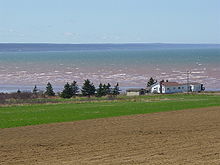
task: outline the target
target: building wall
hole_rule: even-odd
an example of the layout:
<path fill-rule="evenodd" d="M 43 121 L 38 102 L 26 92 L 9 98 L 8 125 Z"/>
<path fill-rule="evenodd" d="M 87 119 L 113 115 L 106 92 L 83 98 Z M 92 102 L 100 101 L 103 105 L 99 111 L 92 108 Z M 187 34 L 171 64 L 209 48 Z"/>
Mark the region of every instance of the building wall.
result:
<path fill-rule="evenodd" d="M 152 93 L 160 93 L 160 85 L 158 84 L 153 86 L 152 85 L 151 92 Z"/>
<path fill-rule="evenodd" d="M 127 96 L 139 96 L 140 94 L 140 92 L 127 92 Z"/>
<path fill-rule="evenodd" d="M 187 85 L 172 86 L 164 86 L 163 84 L 162 88 L 162 92 L 163 94 L 170 93 L 178 93 L 187 92 Z M 160 93 L 160 85 L 158 84 L 154 86 L 153 86 L 151 90 L 151 93 Z"/>
<path fill-rule="evenodd" d="M 190 85 L 192 93 L 193 92 L 200 92 L 201 90 L 201 84 L 196 84 L 194 85 Z"/>
<path fill-rule="evenodd" d="M 162 91 L 162 93 L 178 93 L 187 92 L 187 85 L 181 85 L 177 86 L 165 86 L 167 87 L 163 86 Z"/>
<path fill-rule="evenodd" d="M 163 84 L 162 88 L 162 92 L 163 94 L 176 93 L 181 93 L 186 92 L 191 90 L 193 92 L 200 92 L 201 90 L 201 84 L 191 84 L 190 86 L 190 83 L 187 90 L 187 84 L 182 84 L 184 85 L 174 86 L 164 86 Z M 160 93 L 160 84 L 155 84 L 157 85 L 152 86 L 151 91 L 151 93 Z"/>

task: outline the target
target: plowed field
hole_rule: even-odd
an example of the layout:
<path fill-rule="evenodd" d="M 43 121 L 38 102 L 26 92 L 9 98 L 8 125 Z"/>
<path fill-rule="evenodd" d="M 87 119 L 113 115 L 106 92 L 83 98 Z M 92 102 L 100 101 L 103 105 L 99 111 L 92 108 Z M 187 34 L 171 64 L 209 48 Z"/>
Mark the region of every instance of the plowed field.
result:
<path fill-rule="evenodd" d="M 0 164 L 53 164 L 57 165 L 64 164 L 105 164 L 127 164 L 153 164 L 157 165 L 174 164 L 216 165 L 220 165 L 220 107 L 214 107 L 210 108 L 206 108 L 155 113 L 142 115 L 127 116 L 80 121 L 64 123 L 42 125 L 11 128 L 0 129 Z"/>

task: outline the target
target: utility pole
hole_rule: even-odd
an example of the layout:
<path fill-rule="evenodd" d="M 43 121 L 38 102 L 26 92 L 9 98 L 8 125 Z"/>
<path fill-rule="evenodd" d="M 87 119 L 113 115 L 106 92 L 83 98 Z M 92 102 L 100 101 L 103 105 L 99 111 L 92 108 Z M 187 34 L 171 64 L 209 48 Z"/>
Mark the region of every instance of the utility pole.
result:
<path fill-rule="evenodd" d="M 190 71 L 187 71 L 187 92 L 189 95 L 189 81 Z"/>

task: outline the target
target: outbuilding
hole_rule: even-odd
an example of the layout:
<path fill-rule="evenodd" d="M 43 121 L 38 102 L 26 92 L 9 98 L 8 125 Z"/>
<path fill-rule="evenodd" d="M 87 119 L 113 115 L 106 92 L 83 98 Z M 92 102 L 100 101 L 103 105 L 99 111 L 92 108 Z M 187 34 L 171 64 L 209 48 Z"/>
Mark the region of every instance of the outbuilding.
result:
<path fill-rule="evenodd" d="M 145 95 L 146 91 L 145 89 L 141 88 L 130 88 L 132 89 L 127 89 L 126 91 L 126 95 L 129 96 L 136 96 Z"/>

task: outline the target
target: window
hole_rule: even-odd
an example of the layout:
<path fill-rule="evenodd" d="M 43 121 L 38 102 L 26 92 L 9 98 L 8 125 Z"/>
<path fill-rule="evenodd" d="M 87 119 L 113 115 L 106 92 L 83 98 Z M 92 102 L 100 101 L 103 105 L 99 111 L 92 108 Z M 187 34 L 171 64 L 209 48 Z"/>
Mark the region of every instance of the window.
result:
<path fill-rule="evenodd" d="M 178 87 L 178 89 L 181 89 L 181 87 Z"/>
<path fill-rule="evenodd" d="M 174 87 L 173 89 L 175 90 L 177 88 Z"/>
<path fill-rule="evenodd" d="M 169 88 L 166 89 L 169 90 Z"/>

